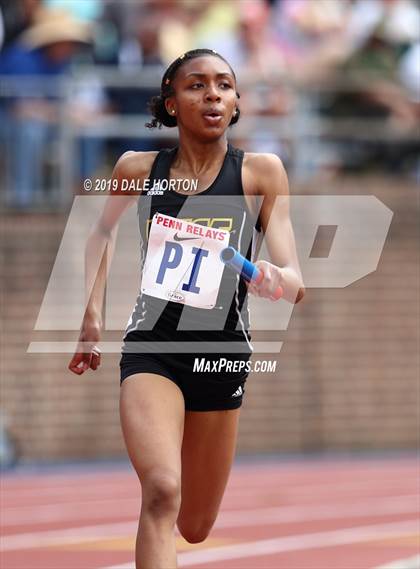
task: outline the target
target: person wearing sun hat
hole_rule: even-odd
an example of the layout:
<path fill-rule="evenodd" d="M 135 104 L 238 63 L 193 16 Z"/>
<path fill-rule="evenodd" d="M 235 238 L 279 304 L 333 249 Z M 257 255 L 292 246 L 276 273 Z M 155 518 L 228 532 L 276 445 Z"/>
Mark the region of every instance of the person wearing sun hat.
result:
<path fill-rule="evenodd" d="M 41 7 L 34 16 L 33 24 L 10 46 L 3 52 L 0 61 L 0 75 L 7 75 L 11 77 L 30 76 L 36 80 L 31 84 L 30 98 L 26 89 L 3 104 L 2 114 L 8 126 L 9 138 L 7 142 L 10 149 L 7 168 L 9 174 L 7 203 L 13 207 L 24 208 L 32 206 L 40 195 L 43 184 L 42 169 L 46 146 L 59 135 L 58 124 L 60 112 L 58 87 L 60 78 L 68 72 L 75 55 L 92 42 L 92 31 L 88 24 L 77 19 L 69 12 L 63 9 Z M 81 92 L 77 93 L 69 109 L 70 114 L 75 114 L 72 120 L 84 123 L 94 117 L 104 106 L 105 102 L 102 88 L 93 75 Z M 99 148 L 102 143 L 93 139 L 83 142 L 82 160 L 83 170 L 80 174 L 83 178 L 97 168 L 100 156 Z"/>
<path fill-rule="evenodd" d="M 36 13 L 33 24 L 20 37 L 21 43 L 32 49 L 44 48 L 54 44 L 66 42 L 80 44 L 87 44 L 91 42 L 92 38 L 90 26 L 73 16 L 71 12 L 61 8 L 49 8 L 41 7 Z"/>

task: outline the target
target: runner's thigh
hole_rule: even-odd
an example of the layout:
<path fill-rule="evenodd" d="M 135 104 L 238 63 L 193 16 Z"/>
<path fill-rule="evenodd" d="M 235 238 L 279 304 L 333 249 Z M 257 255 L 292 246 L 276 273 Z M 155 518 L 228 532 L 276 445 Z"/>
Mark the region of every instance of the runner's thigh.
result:
<path fill-rule="evenodd" d="M 140 479 L 144 479 L 153 471 L 173 473 L 180 476 L 181 470 L 181 451 L 185 411 L 184 410 L 184 399 L 181 391 L 175 383 L 160 375 L 149 373 L 142 373 L 132 375 L 124 380 L 120 389 L 120 416 L 122 429 L 129 457 Z"/>
<path fill-rule="evenodd" d="M 184 437 L 182 451 L 182 497 L 181 508 L 178 520 L 178 526 L 181 532 L 189 533 L 197 530 L 193 528 L 211 527 L 217 515 L 232 465 L 236 446 L 240 408 L 232 410 L 205 412 L 186 411 Z"/>

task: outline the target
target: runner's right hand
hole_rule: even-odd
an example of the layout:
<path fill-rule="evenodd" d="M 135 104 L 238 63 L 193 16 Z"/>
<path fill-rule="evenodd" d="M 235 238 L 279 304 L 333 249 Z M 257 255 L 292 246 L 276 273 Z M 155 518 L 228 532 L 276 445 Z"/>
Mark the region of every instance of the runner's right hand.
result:
<path fill-rule="evenodd" d="M 69 364 L 68 369 L 77 375 L 81 375 L 88 369 L 96 370 L 99 366 L 101 361 L 101 354 L 99 349 L 95 344 L 99 342 L 102 325 L 100 319 L 95 317 L 85 317 L 82 326 L 77 347 L 74 355 Z"/>

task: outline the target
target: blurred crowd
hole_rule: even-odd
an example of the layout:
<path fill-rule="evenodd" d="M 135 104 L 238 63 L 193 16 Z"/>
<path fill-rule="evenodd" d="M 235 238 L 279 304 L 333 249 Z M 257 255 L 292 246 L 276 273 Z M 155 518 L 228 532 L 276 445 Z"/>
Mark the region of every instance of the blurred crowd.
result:
<path fill-rule="evenodd" d="M 85 177 L 91 177 L 125 150 L 153 150 L 165 143 L 164 131 L 161 138 L 143 139 L 144 125 L 139 122 L 139 137 L 124 138 L 124 132 L 114 137 L 84 136 L 84 129 L 105 117 L 147 114 L 147 102 L 157 89 L 142 83 L 140 70 L 150 68 L 162 72 L 171 61 L 187 50 L 199 47 L 215 49 L 230 62 L 238 76 L 242 117 L 254 117 L 253 134 L 236 142 L 246 150 L 277 152 L 286 162 L 293 158 L 285 136 L 270 129 L 265 131 L 263 117 L 283 119 L 294 117 L 300 125 L 306 120 L 374 119 L 391 132 L 385 153 L 383 140 L 361 144 L 356 135 L 344 143 L 329 133 L 325 163 L 336 168 L 361 168 L 375 160 L 390 169 L 420 169 L 414 157 L 418 151 L 420 107 L 420 11 L 416 0 L 47 0 L 0 0 L 0 164 L 5 174 L 1 183 L 8 188 L 9 205 L 26 208 L 32 206 L 46 188 L 64 119 L 78 126 L 75 185 Z M 69 97 L 65 81 L 78 66 L 93 66 L 83 81 L 73 85 Z M 115 70 L 123 77 L 139 77 L 139 82 L 130 84 L 103 81 L 103 69 Z M 294 152 L 312 155 L 322 148 L 315 134 L 311 144 L 298 145 Z M 347 160 L 349 147 L 353 149 L 353 160 Z"/>

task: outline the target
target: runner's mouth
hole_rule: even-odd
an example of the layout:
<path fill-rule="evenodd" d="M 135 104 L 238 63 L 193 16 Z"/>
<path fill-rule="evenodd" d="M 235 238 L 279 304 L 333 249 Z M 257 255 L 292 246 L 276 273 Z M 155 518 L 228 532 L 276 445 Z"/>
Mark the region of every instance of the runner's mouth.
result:
<path fill-rule="evenodd" d="M 220 123 L 223 119 L 223 114 L 217 111 L 206 111 L 203 115 L 204 120 L 209 124 L 214 125 L 216 125 Z"/>

